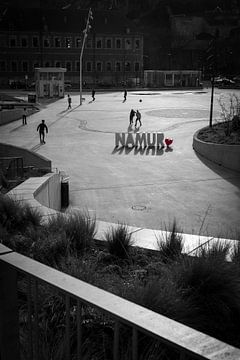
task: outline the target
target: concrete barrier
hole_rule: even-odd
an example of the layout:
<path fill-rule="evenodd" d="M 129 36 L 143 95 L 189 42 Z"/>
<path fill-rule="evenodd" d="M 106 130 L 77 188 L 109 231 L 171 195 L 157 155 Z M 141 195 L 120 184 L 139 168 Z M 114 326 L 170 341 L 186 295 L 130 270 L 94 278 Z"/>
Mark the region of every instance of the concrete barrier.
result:
<path fill-rule="evenodd" d="M 9 192 L 8 195 L 12 196 L 14 199 L 28 203 L 30 207 L 38 209 L 43 217 L 54 215 L 61 210 L 61 175 L 57 173 L 49 173 L 44 176 L 40 177 L 33 177 L 28 179 L 24 182 L 19 185 Z"/>
<path fill-rule="evenodd" d="M 202 129 L 196 132 L 193 137 L 193 148 L 196 152 L 204 157 L 209 160 L 217 164 L 225 167 L 232 170 L 240 172 L 240 145 L 234 145 L 220 144 L 205 142 L 199 139 L 198 138 L 198 134 Z"/>
<path fill-rule="evenodd" d="M 45 170 L 48 172 L 52 171 L 51 170 L 51 161 L 44 157 L 27 149 L 24 149 L 24 148 L 11 145 L 10 144 L 0 143 L 0 157 L 22 157 L 23 159 L 23 166 L 33 166 L 37 168 Z"/>

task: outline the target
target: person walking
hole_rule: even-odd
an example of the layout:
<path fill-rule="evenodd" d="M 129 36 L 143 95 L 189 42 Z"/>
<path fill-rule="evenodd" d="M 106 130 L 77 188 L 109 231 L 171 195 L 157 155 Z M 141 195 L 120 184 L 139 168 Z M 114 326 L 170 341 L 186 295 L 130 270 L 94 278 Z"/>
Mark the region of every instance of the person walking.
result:
<path fill-rule="evenodd" d="M 43 144 L 41 143 L 45 144 L 45 129 L 47 134 L 48 132 L 48 128 L 45 123 L 45 120 L 41 120 L 43 121 L 38 125 L 37 130 L 38 131 L 39 131 L 40 140 L 40 144 Z"/>
<path fill-rule="evenodd" d="M 71 109 L 71 105 L 72 101 L 71 97 L 68 93 L 68 109 Z"/>
<path fill-rule="evenodd" d="M 95 101 L 95 91 L 96 90 L 92 89 L 92 101 Z"/>
<path fill-rule="evenodd" d="M 131 109 L 129 117 L 129 120 L 131 122 L 129 122 L 131 126 L 133 123 L 133 119 L 135 115 L 135 111 L 132 109 Z"/>
<path fill-rule="evenodd" d="M 124 103 L 126 101 L 127 97 L 127 90 L 125 88 L 124 93 Z"/>
<path fill-rule="evenodd" d="M 28 109 L 24 108 L 22 116 L 22 123 L 23 125 L 27 125 L 27 119 L 26 121 L 27 114 L 27 110 Z"/>
<path fill-rule="evenodd" d="M 140 114 L 139 110 L 136 111 L 136 116 L 135 127 L 137 127 L 137 124 L 139 120 L 140 125 L 138 126 L 142 126 L 141 117 L 141 112 Z"/>

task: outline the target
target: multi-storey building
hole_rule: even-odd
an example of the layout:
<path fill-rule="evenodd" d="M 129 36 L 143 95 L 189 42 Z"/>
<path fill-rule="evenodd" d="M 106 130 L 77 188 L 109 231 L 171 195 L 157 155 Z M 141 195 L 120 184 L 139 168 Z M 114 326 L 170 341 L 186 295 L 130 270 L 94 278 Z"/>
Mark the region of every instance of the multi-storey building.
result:
<path fill-rule="evenodd" d="M 8 8 L 0 18 L 0 85 L 5 86 L 16 81 L 30 85 L 34 80 L 34 69 L 40 67 L 65 67 L 67 71 L 64 78 L 73 84 L 79 84 L 80 56 L 84 30 L 86 25 L 87 11 L 77 10 L 73 12 L 61 10 L 52 10 Z M 91 27 L 86 42 L 83 55 L 83 85 L 88 86 L 96 85 L 109 86 L 125 84 L 129 85 L 135 85 L 142 82 L 143 74 L 143 35 L 136 30 L 132 23 L 117 11 L 95 11 L 90 23 Z"/>

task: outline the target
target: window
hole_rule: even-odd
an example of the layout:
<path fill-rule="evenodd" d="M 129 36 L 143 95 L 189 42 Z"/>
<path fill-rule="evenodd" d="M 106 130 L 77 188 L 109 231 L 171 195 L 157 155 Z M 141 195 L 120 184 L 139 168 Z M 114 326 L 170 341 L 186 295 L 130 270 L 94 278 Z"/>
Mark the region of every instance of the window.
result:
<path fill-rule="evenodd" d="M 106 42 L 106 47 L 109 49 L 113 48 L 112 47 L 112 39 L 107 39 Z"/>
<path fill-rule="evenodd" d="M 9 46 L 12 47 L 16 47 L 17 45 L 16 37 L 10 37 L 9 42 Z"/>
<path fill-rule="evenodd" d="M 15 71 L 13 72 L 17 71 L 17 62 L 16 61 L 12 61 L 11 64 L 11 71 Z"/>
<path fill-rule="evenodd" d="M 59 37 L 55 37 L 57 38 L 54 38 L 54 45 L 56 48 L 60 48 L 61 46 L 61 39 Z"/>
<path fill-rule="evenodd" d="M 77 61 L 75 63 L 75 71 L 78 71 L 79 73 L 80 69 L 80 63 L 81 62 Z"/>
<path fill-rule="evenodd" d="M 50 42 L 49 38 L 44 38 L 43 42 L 43 46 L 46 48 L 50 47 Z"/>
<path fill-rule="evenodd" d="M 106 69 L 107 71 L 111 71 L 112 70 L 112 66 L 111 62 L 107 62 L 106 65 Z"/>
<path fill-rule="evenodd" d="M 125 62 L 125 71 L 130 71 L 131 69 L 130 62 L 126 61 L 128 62 Z"/>
<path fill-rule="evenodd" d="M 28 46 L 28 42 L 26 37 L 22 37 L 21 40 L 21 47 L 26 48 Z"/>
<path fill-rule="evenodd" d="M 96 70 L 100 72 L 102 71 L 102 63 L 101 62 L 97 62 L 96 65 Z"/>
<path fill-rule="evenodd" d="M 22 64 L 22 71 L 24 72 L 28 72 L 28 62 L 27 61 L 23 61 Z"/>
<path fill-rule="evenodd" d="M 55 62 L 55 67 L 61 67 L 61 63 L 58 61 Z"/>
<path fill-rule="evenodd" d="M 86 70 L 89 72 L 93 71 L 92 70 L 92 63 L 91 62 L 87 62 L 86 65 Z"/>
<path fill-rule="evenodd" d="M 71 44 L 72 42 L 70 37 L 66 37 L 68 38 L 65 38 L 65 47 L 67 48 L 71 48 Z"/>
<path fill-rule="evenodd" d="M 122 40 L 120 39 L 116 39 L 116 48 L 119 49 L 122 47 Z"/>
<path fill-rule="evenodd" d="M 6 71 L 6 65 L 5 61 L 0 61 L 0 71 L 2 72 Z"/>
<path fill-rule="evenodd" d="M 139 39 L 135 39 L 135 49 L 140 49 L 140 40 Z"/>
<path fill-rule="evenodd" d="M 50 62 L 48 61 L 47 60 L 44 64 L 45 67 L 50 67 Z"/>
<path fill-rule="evenodd" d="M 38 68 L 40 67 L 38 62 L 34 62 L 33 65 L 33 69 Z"/>
<path fill-rule="evenodd" d="M 75 41 L 75 46 L 78 48 L 80 48 L 82 43 L 81 40 L 81 38 L 76 38 Z"/>
<path fill-rule="evenodd" d="M 92 39 L 88 38 L 90 39 L 87 39 L 86 46 L 88 48 L 92 48 Z"/>
<path fill-rule="evenodd" d="M 117 72 L 121 71 L 121 63 L 120 62 L 116 62 L 115 67 Z"/>
<path fill-rule="evenodd" d="M 136 62 L 134 66 L 134 70 L 135 72 L 139 72 L 140 70 L 140 63 L 138 62 Z"/>
<path fill-rule="evenodd" d="M 72 69 L 72 63 L 68 61 L 68 63 L 67 61 L 65 65 L 66 67 L 67 71 L 71 71 Z"/>
<path fill-rule="evenodd" d="M 132 48 L 132 46 L 131 39 L 125 39 L 125 49 L 127 49 L 127 50 Z"/>
<path fill-rule="evenodd" d="M 11 70 L 12 72 L 16 72 L 17 70 L 17 62 L 16 61 L 12 61 L 11 64 Z"/>
<path fill-rule="evenodd" d="M 96 48 L 99 48 L 97 49 L 102 48 L 102 39 L 97 39 L 96 42 Z"/>
<path fill-rule="evenodd" d="M 39 47 L 39 38 L 36 36 L 35 35 L 32 39 L 32 46 L 36 48 L 37 47 Z"/>

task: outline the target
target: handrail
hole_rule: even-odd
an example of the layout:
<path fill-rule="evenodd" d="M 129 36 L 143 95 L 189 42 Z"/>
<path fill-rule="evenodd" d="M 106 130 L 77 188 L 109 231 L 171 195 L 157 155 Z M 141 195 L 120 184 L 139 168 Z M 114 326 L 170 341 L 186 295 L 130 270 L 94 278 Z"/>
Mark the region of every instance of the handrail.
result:
<path fill-rule="evenodd" d="M 34 279 L 40 281 L 60 290 L 62 293 L 86 304 L 98 308 L 103 312 L 111 315 L 117 322 L 119 321 L 132 327 L 134 332 L 138 330 L 155 338 L 184 354 L 191 354 L 192 358 L 201 359 L 218 360 L 223 359 L 240 360 L 240 349 L 234 347 L 182 324 L 154 312 L 92 285 L 40 263 L 34 260 L 20 254 L 13 252 L 11 253 L 6 253 L 0 256 L 0 265 L 2 263 L 9 268 L 29 275 Z M 3 253 L 3 244 L 0 247 Z"/>

